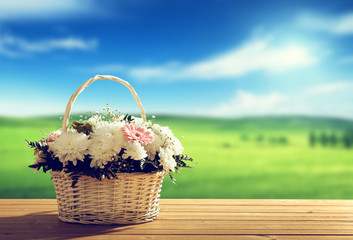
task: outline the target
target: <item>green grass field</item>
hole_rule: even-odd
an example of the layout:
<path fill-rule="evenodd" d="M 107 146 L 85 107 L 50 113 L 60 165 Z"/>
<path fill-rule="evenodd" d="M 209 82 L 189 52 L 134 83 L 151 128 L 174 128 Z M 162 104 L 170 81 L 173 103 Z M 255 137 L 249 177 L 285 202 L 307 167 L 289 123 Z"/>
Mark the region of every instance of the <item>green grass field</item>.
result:
<path fill-rule="evenodd" d="M 340 145 L 336 147 L 308 146 L 308 135 L 311 130 L 333 132 L 339 135 L 344 131 L 353 127 L 353 121 L 324 118 L 294 117 L 271 117 L 232 119 L 226 120 L 201 118 L 164 116 L 156 119 L 163 125 L 168 125 L 178 137 L 185 136 L 182 141 L 186 153 L 191 156 L 198 162 L 193 169 L 184 169 L 176 175 L 177 185 L 172 184 L 168 176 L 164 180 L 162 194 L 162 198 L 280 198 L 284 199 L 293 198 L 300 199 L 304 198 L 315 199 L 353 199 L 353 148 L 347 149 Z M 39 130 L 44 129 L 55 130 L 60 128 L 61 122 L 58 117 L 18 119 L 12 118 L 0 118 L 0 198 L 55 198 L 55 193 L 49 174 L 35 173 L 27 166 L 33 162 L 33 150 L 26 146 L 24 139 L 35 140 L 40 138 Z M 280 144 L 269 140 L 285 137 L 288 142 Z"/>

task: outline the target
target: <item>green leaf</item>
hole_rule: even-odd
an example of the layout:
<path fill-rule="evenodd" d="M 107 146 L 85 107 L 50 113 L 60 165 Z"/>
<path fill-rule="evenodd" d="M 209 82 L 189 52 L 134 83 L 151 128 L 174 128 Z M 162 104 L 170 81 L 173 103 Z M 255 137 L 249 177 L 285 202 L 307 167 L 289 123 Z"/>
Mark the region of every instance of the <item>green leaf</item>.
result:
<path fill-rule="evenodd" d="M 171 180 L 174 184 L 176 183 L 175 179 L 172 174 L 173 173 L 169 172 L 169 176 Z"/>

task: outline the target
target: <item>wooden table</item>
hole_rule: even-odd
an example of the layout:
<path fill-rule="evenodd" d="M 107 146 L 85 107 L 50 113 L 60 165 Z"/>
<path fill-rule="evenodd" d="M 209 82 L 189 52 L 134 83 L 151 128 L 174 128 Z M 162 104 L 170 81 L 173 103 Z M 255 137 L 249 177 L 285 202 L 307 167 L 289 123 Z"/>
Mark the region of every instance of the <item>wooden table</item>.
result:
<path fill-rule="evenodd" d="M 111 239 L 199 239 L 266 240 L 316 240 L 320 239 L 331 240 L 339 239 L 346 240 L 353 240 L 353 200 L 237 200 L 161 199 L 161 211 L 157 220 L 149 223 L 134 225 L 112 225 L 108 226 L 69 224 L 60 222 L 57 217 L 57 209 L 56 200 L 33 200 L 0 200 L 0 239 Z"/>

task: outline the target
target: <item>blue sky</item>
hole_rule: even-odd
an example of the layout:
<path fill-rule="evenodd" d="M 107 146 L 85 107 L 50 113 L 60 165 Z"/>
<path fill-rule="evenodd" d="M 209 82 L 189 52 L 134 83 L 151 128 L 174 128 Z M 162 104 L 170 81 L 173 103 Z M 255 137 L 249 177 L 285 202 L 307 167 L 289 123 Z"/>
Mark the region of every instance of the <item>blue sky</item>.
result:
<path fill-rule="evenodd" d="M 234 117 L 254 115 L 276 115 L 299 114 L 353 118 L 353 1 L 224 1 L 148 1 L 134 0 L 130 1 L 92 0 L 15 0 L 0 2 L 0 115 L 17 116 L 62 114 L 68 99 L 80 84 L 97 74 L 115 75 L 129 81 L 138 93 L 147 113 L 162 114 L 181 114 L 223 117 Z M 99 109 L 107 103 L 123 112 L 137 112 L 137 107 L 127 89 L 112 82 L 103 81 L 95 83 L 80 95 L 73 108 L 77 112 Z"/>

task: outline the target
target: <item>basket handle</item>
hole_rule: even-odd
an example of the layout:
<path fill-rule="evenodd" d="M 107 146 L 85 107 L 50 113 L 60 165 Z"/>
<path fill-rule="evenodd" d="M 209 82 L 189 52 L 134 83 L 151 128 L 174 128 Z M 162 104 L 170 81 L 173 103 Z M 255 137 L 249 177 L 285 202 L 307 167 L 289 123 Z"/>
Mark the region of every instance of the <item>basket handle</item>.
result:
<path fill-rule="evenodd" d="M 67 131 L 68 124 L 72 106 L 76 99 L 79 94 L 92 83 L 99 80 L 104 80 L 104 79 L 121 83 L 129 89 L 137 104 L 139 108 L 142 119 L 146 122 L 146 115 L 141 103 L 141 102 L 137 94 L 133 88 L 128 82 L 121 79 L 117 77 L 108 75 L 97 75 L 83 83 L 74 93 L 69 100 L 68 105 L 67 103 L 66 109 L 64 115 L 62 127 L 62 133 L 66 133 Z"/>

